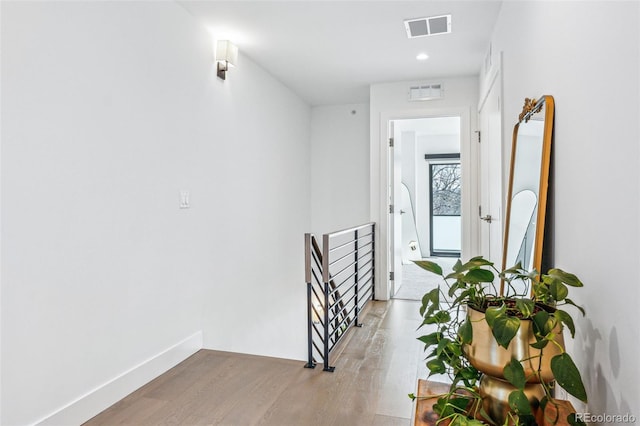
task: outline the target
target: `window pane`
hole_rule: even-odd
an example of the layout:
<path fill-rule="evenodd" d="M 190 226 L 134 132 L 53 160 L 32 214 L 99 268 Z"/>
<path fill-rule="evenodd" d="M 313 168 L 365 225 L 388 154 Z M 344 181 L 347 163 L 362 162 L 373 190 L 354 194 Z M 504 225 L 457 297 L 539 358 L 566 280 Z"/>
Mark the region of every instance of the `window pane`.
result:
<path fill-rule="evenodd" d="M 438 216 L 442 215 L 447 216 L 459 216 L 461 213 L 461 181 L 460 164 L 438 164 L 432 166 L 432 177 L 433 215 Z"/>

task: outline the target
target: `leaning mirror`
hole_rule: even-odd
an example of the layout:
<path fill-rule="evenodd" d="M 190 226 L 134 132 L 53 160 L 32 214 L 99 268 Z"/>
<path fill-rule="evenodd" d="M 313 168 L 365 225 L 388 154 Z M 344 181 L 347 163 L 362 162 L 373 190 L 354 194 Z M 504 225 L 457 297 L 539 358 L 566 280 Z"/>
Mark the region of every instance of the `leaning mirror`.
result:
<path fill-rule="evenodd" d="M 552 96 L 544 96 L 536 100 L 527 98 L 518 122 L 514 128 L 509 181 L 506 210 L 504 238 L 503 269 L 513 266 L 520 262 L 525 270 L 540 270 L 542 261 L 550 161 L 554 114 L 554 101 Z"/>

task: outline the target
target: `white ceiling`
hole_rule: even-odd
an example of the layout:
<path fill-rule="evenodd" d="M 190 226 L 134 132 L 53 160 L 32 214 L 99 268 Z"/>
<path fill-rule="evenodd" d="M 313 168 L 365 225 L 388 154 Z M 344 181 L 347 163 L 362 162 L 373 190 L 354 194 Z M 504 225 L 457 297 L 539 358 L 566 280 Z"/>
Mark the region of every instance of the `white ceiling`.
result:
<path fill-rule="evenodd" d="M 205 25 L 216 39 L 229 39 L 238 46 L 241 54 L 249 57 L 312 105 L 338 104 L 368 102 L 370 84 L 406 80 L 425 80 L 444 77 L 477 75 L 487 50 L 492 30 L 500 9 L 501 1 L 491 0 L 458 1 L 392 1 L 325 1 L 294 0 L 286 1 L 229 1 L 177 0 L 182 6 Z M 407 38 L 403 21 L 407 19 L 439 15 L 452 14 L 452 33 L 411 39 Z M 423 62 L 417 61 L 416 56 L 420 52 L 428 53 L 429 59 Z"/>

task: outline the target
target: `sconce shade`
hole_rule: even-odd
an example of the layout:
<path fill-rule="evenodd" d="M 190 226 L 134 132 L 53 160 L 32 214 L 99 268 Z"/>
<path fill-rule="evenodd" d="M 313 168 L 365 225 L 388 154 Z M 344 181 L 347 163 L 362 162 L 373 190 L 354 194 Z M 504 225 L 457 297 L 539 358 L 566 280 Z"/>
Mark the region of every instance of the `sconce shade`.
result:
<path fill-rule="evenodd" d="M 229 65 L 235 66 L 237 62 L 238 52 L 238 48 L 229 41 L 227 40 L 218 40 L 216 48 L 216 62 L 224 62 Z"/>
<path fill-rule="evenodd" d="M 230 66 L 234 66 L 237 62 L 238 51 L 237 46 L 233 45 L 230 41 L 226 40 L 217 40 L 216 51 L 217 75 L 221 80 L 226 80 L 226 73 Z"/>

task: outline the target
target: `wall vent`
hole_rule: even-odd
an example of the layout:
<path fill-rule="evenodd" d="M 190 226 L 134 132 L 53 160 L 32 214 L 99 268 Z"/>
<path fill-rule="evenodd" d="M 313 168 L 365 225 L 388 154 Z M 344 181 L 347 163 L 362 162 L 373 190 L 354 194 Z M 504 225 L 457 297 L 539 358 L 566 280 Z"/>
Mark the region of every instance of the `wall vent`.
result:
<path fill-rule="evenodd" d="M 413 38 L 433 35 L 451 33 L 451 14 L 431 17 L 410 19 L 404 21 L 406 31 L 408 38 Z"/>
<path fill-rule="evenodd" d="M 429 84 L 413 85 L 409 87 L 408 97 L 409 101 L 423 101 L 430 100 L 439 99 L 443 98 L 443 83 L 432 83 L 434 84 Z"/>

